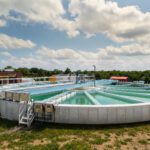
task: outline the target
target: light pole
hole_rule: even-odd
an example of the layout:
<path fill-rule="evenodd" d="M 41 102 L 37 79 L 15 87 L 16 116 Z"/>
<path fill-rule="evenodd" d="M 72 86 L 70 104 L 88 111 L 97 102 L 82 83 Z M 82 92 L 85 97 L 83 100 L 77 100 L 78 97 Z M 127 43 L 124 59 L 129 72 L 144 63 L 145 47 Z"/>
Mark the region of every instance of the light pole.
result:
<path fill-rule="evenodd" d="M 95 82 L 96 78 L 95 77 L 96 67 L 97 66 L 93 65 L 94 69 L 94 87 L 96 87 L 96 80 Z"/>

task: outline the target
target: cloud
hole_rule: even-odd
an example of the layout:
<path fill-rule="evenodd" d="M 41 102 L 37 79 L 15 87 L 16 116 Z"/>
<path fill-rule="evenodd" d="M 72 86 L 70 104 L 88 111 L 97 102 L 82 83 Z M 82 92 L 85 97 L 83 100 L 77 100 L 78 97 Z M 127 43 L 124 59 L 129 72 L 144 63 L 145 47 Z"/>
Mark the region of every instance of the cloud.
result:
<path fill-rule="evenodd" d="M 6 26 L 6 21 L 5 20 L 1 20 L 0 18 L 0 27 L 2 27 Z"/>
<path fill-rule="evenodd" d="M 0 34 L 0 48 L 10 49 L 19 48 L 32 48 L 36 46 L 36 44 L 29 40 L 18 39 L 18 38 L 6 35 L 7 34 Z"/>
<path fill-rule="evenodd" d="M 102 57 L 108 57 L 108 58 L 112 57 L 110 58 L 115 57 L 125 57 L 130 56 L 128 57 L 133 57 L 134 60 L 134 57 L 139 56 L 141 57 L 146 56 L 150 56 L 150 54 L 149 45 L 134 44 L 130 44 L 128 45 L 124 45 L 119 47 L 111 46 L 107 46 L 107 47 L 103 49 L 99 49 L 99 51 Z"/>
<path fill-rule="evenodd" d="M 0 16 L 4 16 L 8 19 L 20 20 L 21 21 L 41 23 L 45 23 L 61 31 L 65 31 L 70 37 L 74 37 L 78 35 L 82 32 L 86 34 L 87 37 L 90 37 L 94 35 L 100 34 L 104 34 L 109 38 L 117 42 L 132 41 L 141 41 L 146 41 L 146 37 L 150 34 L 150 12 L 143 13 L 137 6 L 133 6 L 119 7 L 117 3 L 113 1 L 109 0 L 72 0 L 68 1 L 68 10 L 65 10 L 63 6 L 63 1 L 61 0 L 54 1 L 54 0 L 13 0 L 0 0 Z M 12 11 L 18 14 L 14 16 L 11 13 Z M 68 18 L 69 15 L 71 15 L 72 19 Z"/>
<path fill-rule="evenodd" d="M 76 32 L 76 27 L 73 21 L 69 20 L 64 17 L 66 13 L 66 11 L 63 7 L 62 1 L 60 0 L 55 1 L 53 0 L 11 0 L 3 0 L 1 1 L 0 2 L 0 16 L 5 16 L 5 18 L 10 19 L 16 20 L 29 22 L 44 23 L 48 24 L 57 29 L 61 31 L 66 31 L 69 36 L 72 37 L 76 36 L 80 33 L 77 31 Z M 13 16 L 11 12 L 15 12 L 17 15 Z"/>
<path fill-rule="evenodd" d="M 9 62 L 4 59 L 1 60 L 0 63 L 4 66 L 11 64 L 16 67 L 39 67 L 49 69 L 65 69 L 66 67 L 70 67 L 71 69 L 76 70 L 80 69 L 85 70 L 85 69 L 90 70 L 92 69 L 92 65 L 95 64 L 99 70 L 111 70 L 115 69 L 120 70 L 148 70 L 150 65 L 150 61 L 149 60 L 150 54 L 149 47 L 145 46 L 146 45 L 142 46 L 139 44 L 129 44 L 129 45 L 117 47 L 113 46 L 108 46 L 105 48 L 100 48 L 94 51 L 88 51 L 69 49 L 68 48 L 62 49 L 52 49 L 45 47 L 44 46 L 28 56 L 17 57 L 13 56 L 10 54 L 4 54 L 2 55 L 6 55 L 9 60 Z"/>
<path fill-rule="evenodd" d="M 48 58 L 51 59 L 76 59 L 81 56 L 78 54 L 78 53 L 71 49 L 60 49 L 56 50 L 47 48 L 45 47 L 43 47 L 37 51 L 37 54 L 41 56 L 42 57 Z"/>
<path fill-rule="evenodd" d="M 75 22 L 78 29 L 79 30 L 85 33 L 88 37 L 91 35 L 101 34 L 105 34 L 108 37 L 117 42 L 132 41 L 136 41 L 136 40 L 140 41 L 140 39 L 145 37 L 145 41 L 148 34 L 149 36 L 150 34 L 150 12 L 144 13 L 136 6 L 133 6 L 119 7 L 117 3 L 115 2 L 103 0 L 71 0 L 70 4 L 69 5 L 69 12 L 73 15 L 71 16 L 75 16 Z"/>
<path fill-rule="evenodd" d="M 15 66 L 40 67 L 50 69 L 56 68 L 63 69 L 67 67 L 74 69 L 86 69 L 90 70 L 93 64 L 97 65 L 98 69 L 110 70 L 114 69 L 127 70 L 142 70 L 149 69 L 150 63 L 149 59 L 150 57 L 150 41 L 149 43 L 150 35 L 150 12 L 143 12 L 136 6 L 130 6 L 122 7 L 118 6 L 117 2 L 109 0 L 72 0 L 68 1 L 68 7 L 67 11 L 63 6 L 62 0 L 11 0 L 0 0 L 0 17 L 4 17 L 4 20 L 0 20 L 0 26 L 6 26 L 6 20 L 12 19 L 18 21 L 29 23 L 32 22 L 44 24 L 47 24 L 51 27 L 60 31 L 65 31 L 69 37 L 75 37 L 81 33 L 83 33 L 89 38 L 97 35 L 102 34 L 106 36 L 116 42 L 126 42 L 121 46 L 116 46 L 110 45 L 104 48 L 99 48 L 94 51 L 90 51 L 76 50 L 68 48 L 52 49 L 45 47 L 40 48 L 28 56 L 23 56 L 19 58 L 10 54 L 6 53 L 0 53 L 1 56 L 9 58 L 9 62 L 5 59 L 1 59 L 0 62 L 3 66 L 11 64 Z M 29 40 L 18 39 L 4 34 L 0 34 L 0 47 L 5 49 L 12 48 L 31 48 L 35 46 L 33 42 Z M 17 15 L 12 15 L 14 13 Z"/>
<path fill-rule="evenodd" d="M 10 54 L 10 53 L 5 51 L 1 51 L 0 54 L 0 56 L 10 58 L 14 57 Z"/>

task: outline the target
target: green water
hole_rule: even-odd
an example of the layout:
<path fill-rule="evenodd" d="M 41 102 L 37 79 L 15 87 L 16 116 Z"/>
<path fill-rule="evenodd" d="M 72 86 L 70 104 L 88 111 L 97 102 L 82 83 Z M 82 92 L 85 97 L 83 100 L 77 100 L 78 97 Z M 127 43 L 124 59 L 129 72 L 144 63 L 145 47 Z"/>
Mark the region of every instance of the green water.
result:
<path fill-rule="evenodd" d="M 112 90 L 114 91 L 106 90 L 107 93 L 115 94 L 119 95 L 128 96 L 134 97 L 145 98 L 150 99 L 150 94 L 146 93 L 137 93 L 133 92 L 119 91 L 115 90 L 117 91 Z"/>
<path fill-rule="evenodd" d="M 150 102 L 150 99 L 146 98 L 136 97 L 134 97 L 134 99 L 144 102 Z M 124 96 L 124 97 L 128 98 L 132 98 L 129 96 Z"/>
<path fill-rule="evenodd" d="M 127 102 L 120 100 L 108 97 L 103 96 L 98 93 L 91 93 L 91 94 L 100 104 L 105 105 L 109 105 L 122 104 L 128 104 L 131 102 Z"/>
<path fill-rule="evenodd" d="M 61 104 L 73 104 L 76 105 L 74 104 L 79 105 L 94 105 L 90 99 L 83 93 L 78 93 L 72 97 L 65 100 L 66 101 L 61 102 Z"/>
<path fill-rule="evenodd" d="M 60 92 L 55 92 L 42 94 L 31 95 L 31 99 L 33 99 L 35 101 L 41 101 L 52 97 L 62 93 L 62 91 L 58 91 Z"/>
<path fill-rule="evenodd" d="M 126 104 L 130 104 L 141 103 L 140 101 L 146 102 L 150 102 L 150 90 L 138 87 L 129 87 L 109 86 L 105 86 L 109 88 L 104 90 L 105 91 L 94 92 L 92 91 L 88 93 L 100 104 L 105 105 Z M 72 97 L 65 100 L 66 101 L 61 102 L 61 104 L 71 104 L 76 105 L 74 104 L 81 105 L 94 105 L 94 103 L 83 93 L 77 93 L 76 95 Z M 56 91 L 58 92 L 54 92 L 42 94 L 37 94 L 31 95 L 31 99 L 32 99 L 35 101 L 41 101 L 47 99 L 48 99 L 57 95 L 63 93 L 63 91 Z"/>
<path fill-rule="evenodd" d="M 112 85 L 114 86 L 108 85 L 110 86 L 106 86 L 114 89 L 130 90 L 149 90 L 144 87 L 140 87 L 128 86 L 124 86 Z"/>
<path fill-rule="evenodd" d="M 123 91 L 121 92 L 125 91 L 123 92 L 128 92 L 141 93 L 149 93 L 150 95 L 150 90 L 138 89 L 131 89 L 125 88 L 127 89 L 119 88 L 112 88 L 112 90 Z"/>

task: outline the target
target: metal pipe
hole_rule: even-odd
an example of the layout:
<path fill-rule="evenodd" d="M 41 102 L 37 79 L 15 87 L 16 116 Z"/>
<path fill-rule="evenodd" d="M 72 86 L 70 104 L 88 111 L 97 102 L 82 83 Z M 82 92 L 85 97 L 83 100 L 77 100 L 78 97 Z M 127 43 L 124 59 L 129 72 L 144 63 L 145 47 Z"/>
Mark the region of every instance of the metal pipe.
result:
<path fill-rule="evenodd" d="M 94 69 L 94 87 L 96 87 L 96 76 L 95 78 L 96 67 L 97 66 L 93 65 Z"/>

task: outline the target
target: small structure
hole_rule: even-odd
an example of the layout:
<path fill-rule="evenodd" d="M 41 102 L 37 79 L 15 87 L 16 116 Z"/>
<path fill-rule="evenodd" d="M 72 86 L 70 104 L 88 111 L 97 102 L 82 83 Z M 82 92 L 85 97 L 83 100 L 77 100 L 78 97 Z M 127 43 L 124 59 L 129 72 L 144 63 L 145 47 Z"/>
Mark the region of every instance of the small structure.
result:
<path fill-rule="evenodd" d="M 22 79 L 22 73 L 11 70 L 3 70 L 5 71 L 0 71 L 0 84 L 6 84 L 17 83 L 21 83 L 22 81 L 21 77 Z"/>
<path fill-rule="evenodd" d="M 93 76 L 89 76 L 85 74 L 77 74 L 79 75 L 71 74 L 59 74 L 57 75 L 53 75 L 49 77 L 49 81 L 53 83 L 60 82 L 67 83 L 68 82 L 81 83 L 85 83 L 85 82 L 93 79 L 94 77 Z"/>
<path fill-rule="evenodd" d="M 76 83 L 85 83 L 87 81 L 95 79 L 94 78 L 94 76 L 89 76 L 85 74 L 78 74 L 76 77 Z"/>
<path fill-rule="evenodd" d="M 126 76 L 113 76 L 109 79 L 113 80 L 117 80 L 121 82 L 128 82 L 128 77 Z"/>
<path fill-rule="evenodd" d="M 56 75 L 53 75 L 49 77 L 49 81 L 53 83 L 60 82 L 64 82 L 62 83 L 69 82 L 74 82 L 76 78 L 76 76 L 75 75 L 67 74 L 60 74 Z"/>
<path fill-rule="evenodd" d="M 57 81 L 57 76 L 55 75 L 53 75 L 49 77 L 49 81 L 52 83 L 56 83 Z"/>

